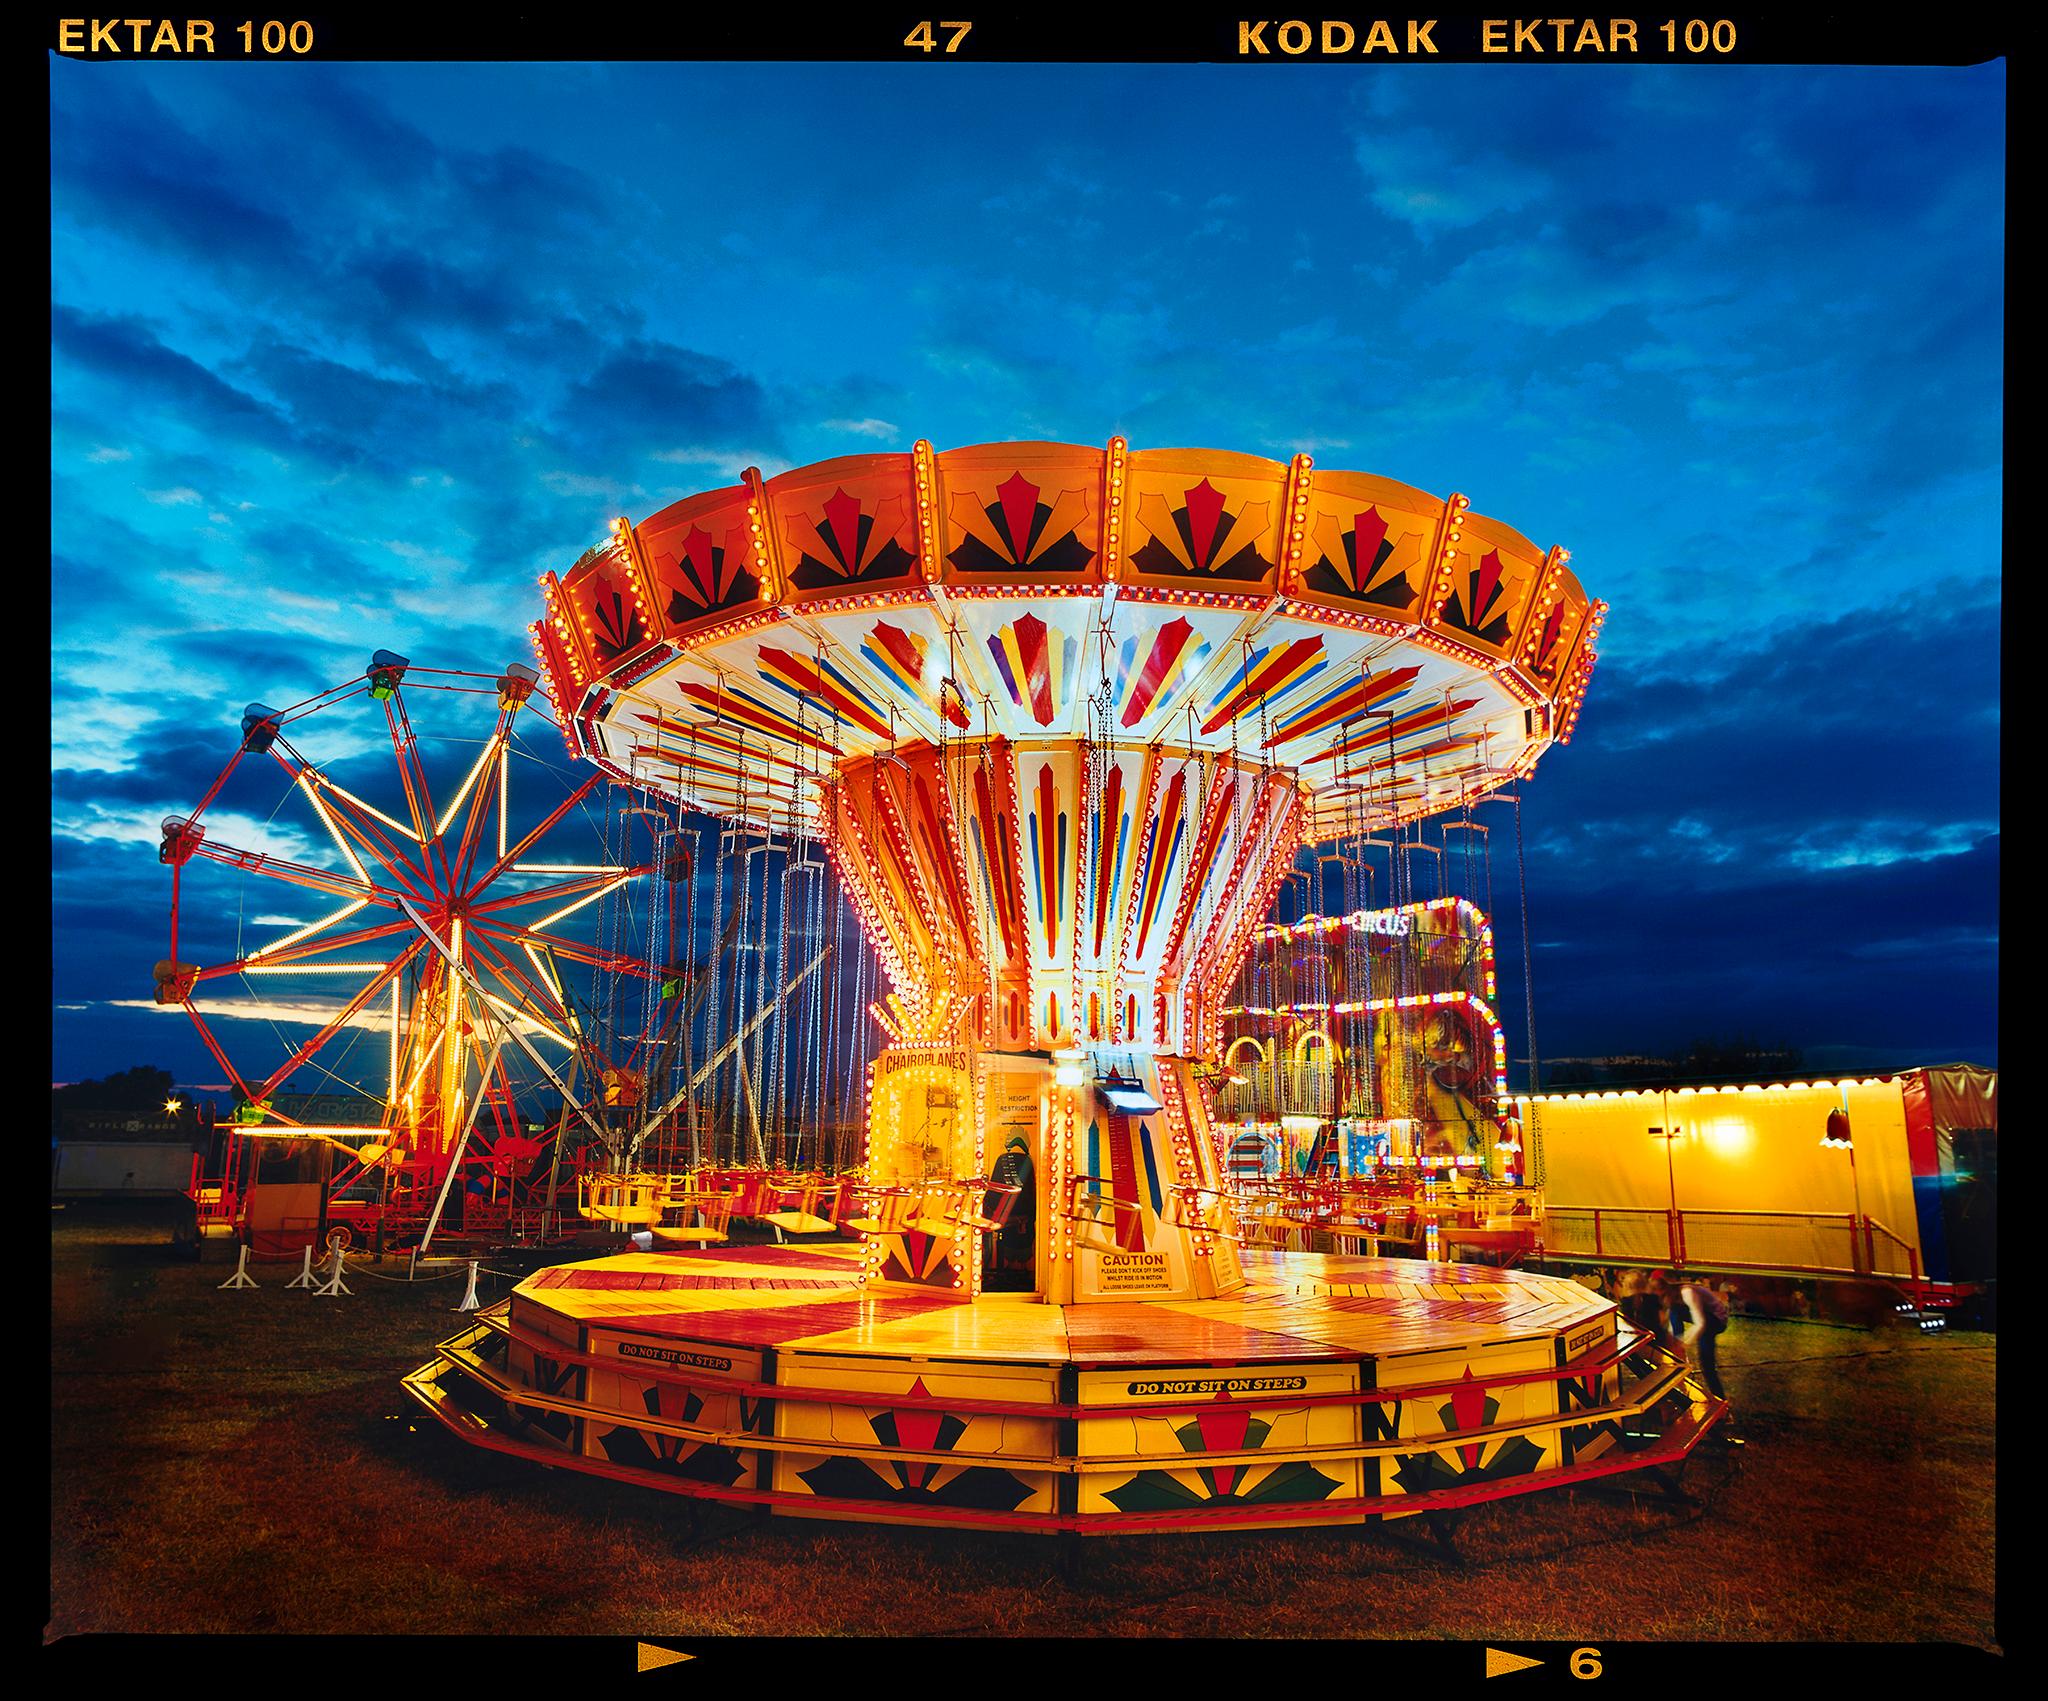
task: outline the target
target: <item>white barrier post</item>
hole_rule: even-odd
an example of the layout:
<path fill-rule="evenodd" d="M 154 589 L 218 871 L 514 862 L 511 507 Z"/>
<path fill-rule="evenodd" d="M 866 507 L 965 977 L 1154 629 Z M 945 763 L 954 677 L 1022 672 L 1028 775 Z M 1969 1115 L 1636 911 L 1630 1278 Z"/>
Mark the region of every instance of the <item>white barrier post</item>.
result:
<path fill-rule="evenodd" d="M 472 1258 L 469 1262 L 467 1288 L 461 1301 L 454 1309 L 459 1312 L 471 1312 L 480 1308 L 477 1287 L 479 1268 L 479 1261 Z"/>
<path fill-rule="evenodd" d="M 332 1249 L 328 1282 L 314 1289 L 315 1297 L 332 1296 L 336 1294 L 349 1294 L 353 1291 L 347 1287 L 342 1280 L 345 1250 L 337 1243 Z"/>
<path fill-rule="evenodd" d="M 219 1285 L 222 1290 L 242 1288 L 254 1289 L 259 1286 L 248 1273 L 247 1267 L 250 1247 L 244 1242 L 239 1249 L 237 1270 L 230 1280 Z"/>
<path fill-rule="evenodd" d="M 310 1241 L 304 1248 L 304 1257 L 301 1273 L 287 1284 L 288 1288 L 313 1287 L 316 1280 L 312 1265 L 312 1245 Z"/>

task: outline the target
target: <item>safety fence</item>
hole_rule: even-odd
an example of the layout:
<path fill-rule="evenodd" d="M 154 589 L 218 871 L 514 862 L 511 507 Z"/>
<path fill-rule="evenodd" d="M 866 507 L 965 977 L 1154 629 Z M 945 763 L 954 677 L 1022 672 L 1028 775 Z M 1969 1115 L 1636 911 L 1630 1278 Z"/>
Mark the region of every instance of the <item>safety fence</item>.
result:
<path fill-rule="evenodd" d="M 1535 1371 L 1489 1374 L 1490 1403 L 1461 1423 L 1432 1417 L 1437 1399 L 1471 1393 L 1470 1376 L 1405 1388 L 1247 1394 L 1243 1406 L 1263 1413 L 1256 1432 L 1240 1422 L 1237 1441 L 1204 1439 L 1195 1453 L 1183 1432 L 1219 1407 L 1212 1391 L 1135 1407 L 1120 1397 L 1013 1400 L 811 1383 L 802 1352 L 768 1354 L 769 1375 L 753 1379 L 633 1360 L 622 1382 L 621 1360 L 522 1329 L 503 1304 L 489 1308 L 403 1383 L 408 1393 L 461 1439 L 495 1450 L 666 1491 L 789 1514 L 1058 1533 L 1101 1533 L 1351 1522 L 1437 1511 L 1682 1461 L 1726 1411 L 1660 1342 L 1626 1327 L 1576 1357 Z M 1331 1408 L 1344 1415 L 1328 1440 L 1311 1440 L 1306 1414 Z M 1228 1482 L 1170 1493 L 1160 1483 L 1198 1472 Z M 673 1406 L 639 1390 L 673 1386 L 691 1397 Z M 937 1475 L 961 1485 L 960 1492 L 917 1492 Z M 1492 1401 L 1512 1395 L 1520 1415 L 1494 1414 Z M 868 1381 L 891 1361 L 876 1357 L 853 1380 Z M 1016 1493 L 964 1492 L 995 1481 Z M 1118 1384 L 1142 1367 L 1119 1366 Z"/>
<path fill-rule="evenodd" d="M 1723 1269 L 1845 1276 L 1870 1276 L 1908 1282 L 1919 1280 L 1919 1260 L 1914 1248 L 1872 1217 L 1843 1213 L 1581 1207 L 1551 1204 L 1546 1208 L 1543 1247 L 1545 1257 L 1633 1263 L 1662 1263 L 1677 1268 Z"/>

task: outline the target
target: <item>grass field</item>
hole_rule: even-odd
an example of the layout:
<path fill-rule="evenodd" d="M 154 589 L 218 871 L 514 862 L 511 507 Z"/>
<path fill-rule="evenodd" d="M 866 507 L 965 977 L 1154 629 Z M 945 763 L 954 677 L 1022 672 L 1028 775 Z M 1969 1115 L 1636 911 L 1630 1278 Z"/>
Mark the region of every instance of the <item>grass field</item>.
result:
<path fill-rule="evenodd" d="M 695 1532 L 685 1502 L 467 1449 L 414 1409 L 396 1385 L 453 1328 L 459 1281 L 407 1285 L 352 1271 L 353 1296 L 321 1299 L 284 1287 L 293 1269 L 259 1266 L 259 1292 L 217 1292 L 233 1268 L 229 1248 L 213 1243 L 203 1264 L 173 1262 L 161 1227 L 115 1207 L 53 1210 L 51 1637 L 86 1631 L 695 1635 L 950 1635 L 1467 1638 L 1538 1641 L 1628 1632 L 1633 1639 L 1950 1642 L 1993 1649 L 1994 1335 L 1918 1335 L 1739 1320 L 1723 1344 L 1723 1365 L 1746 1448 L 1697 1458 L 1685 1477 L 1695 1505 L 1618 1494 L 1546 1493 L 1477 1507 L 1456 1526 L 1463 1570 L 1374 1530 L 1098 1539 L 1070 1583 L 1042 1539 L 772 1520 L 707 1506 Z"/>

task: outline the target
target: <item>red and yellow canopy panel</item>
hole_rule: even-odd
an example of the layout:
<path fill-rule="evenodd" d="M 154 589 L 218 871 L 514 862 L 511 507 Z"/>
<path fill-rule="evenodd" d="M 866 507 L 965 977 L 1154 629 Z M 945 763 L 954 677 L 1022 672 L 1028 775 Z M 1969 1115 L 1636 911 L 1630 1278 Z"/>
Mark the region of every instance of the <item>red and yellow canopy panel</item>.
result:
<path fill-rule="evenodd" d="M 843 764 L 919 744 L 1150 746 L 1283 771 L 1301 787 L 1312 840 L 1438 812 L 1526 774 L 1550 743 L 1569 740 L 1606 606 L 1588 598 L 1559 549 L 1541 550 L 1511 527 L 1389 479 L 1215 450 L 1134 450 L 1116 437 L 1103 449 L 1029 442 L 841 458 L 690 497 L 614 534 L 561 578 L 545 576 L 546 614 L 531 630 L 577 754 L 697 808 L 778 828 L 827 820 L 826 783 Z"/>

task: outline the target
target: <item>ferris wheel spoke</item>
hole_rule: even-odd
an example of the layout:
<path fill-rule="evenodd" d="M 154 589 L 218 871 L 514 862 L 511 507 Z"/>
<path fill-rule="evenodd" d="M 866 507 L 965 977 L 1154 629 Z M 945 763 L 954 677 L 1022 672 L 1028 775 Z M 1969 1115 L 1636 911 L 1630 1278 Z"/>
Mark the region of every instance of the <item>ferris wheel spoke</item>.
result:
<path fill-rule="evenodd" d="M 545 948 L 556 956 L 606 972 L 635 974 L 644 979 L 653 979 L 657 973 L 656 968 L 643 960 L 534 930 L 501 925 L 498 930 L 501 936 Z"/>
<path fill-rule="evenodd" d="M 507 957 L 495 949 L 484 936 L 484 929 L 471 929 L 469 940 L 477 959 L 517 998 L 522 1015 L 529 1000 L 538 1004 L 558 1021 L 566 1022 L 571 1018 L 567 1004 L 558 987 L 537 983 L 525 974 Z"/>
<path fill-rule="evenodd" d="M 572 1034 L 565 1034 L 552 1024 L 533 1013 L 530 1008 L 499 997 L 485 989 L 479 980 L 477 997 L 510 1024 L 528 1023 L 566 1052 L 573 1053 L 579 1048 L 580 1039 Z"/>
<path fill-rule="evenodd" d="M 225 866 L 259 874 L 346 898 L 360 898 L 395 906 L 395 895 L 384 891 L 372 882 L 264 853 L 243 850 L 207 839 L 199 844 L 190 852 L 193 856 Z"/>
<path fill-rule="evenodd" d="M 569 898 L 577 900 L 528 925 L 540 931 L 631 880 L 651 872 L 651 865 L 605 868 L 470 906 L 472 914 L 491 914 L 519 906 Z"/>
<path fill-rule="evenodd" d="M 425 789 L 423 778 L 416 782 L 414 768 L 417 751 L 414 736 L 399 693 L 394 689 L 384 700 L 387 725 L 415 838 L 425 847 L 429 839 L 427 825 L 432 819 L 431 798 L 423 811 L 421 802 Z"/>
<path fill-rule="evenodd" d="M 254 1096 L 252 1102 L 265 1098 L 323 1046 L 379 991 L 424 949 L 424 941 L 414 940 L 390 963 L 380 968 L 366 985 L 353 995 L 337 1014 L 310 1039 L 300 1046 L 263 1084 Z"/>
<path fill-rule="evenodd" d="M 345 857 L 367 880 L 369 876 L 356 852 L 357 846 L 402 886 L 420 897 L 432 889 L 431 877 L 374 824 L 379 819 L 401 832 L 406 830 L 301 760 L 301 767 L 294 775 Z M 334 808 L 321 800 L 323 792 Z"/>
<path fill-rule="evenodd" d="M 486 927 L 479 923 L 477 931 L 484 939 L 516 944 L 532 964 L 567 1024 L 574 1030 L 573 1012 L 553 960 L 554 947 L 551 941 L 540 941 L 537 949 L 535 942 L 496 925 Z"/>
<path fill-rule="evenodd" d="M 245 745 L 237 748 L 197 805 L 183 817 L 187 825 L 196 824 L 200 817 L 215 801 L 240 763 L 244 755 L 249 754 L 248 749 Z"/>
<path fill-rule="evenodd" d="M 293 773 L 303 772 L 308 781 L 338 802 L 343 802 L 369 820 L 380 822 L 393 831 L 419 844 L 421 839 L 416 827 L 410 827 L 376 807 L 336 780 L 289 741 L 280 737 L 277 743 L 297 766 Z"/>
<path fill-rule="evenodd" d="M 402 693 L 395 688 L 384 703 L 403 788 L 418 836 L 427 855 L 429 878 L 445 890 L 452 885 L 444 846 L 440 840 L 432 794 Z"/>
<path fill-rule="evenodd" d="M 236 1067 L 199 1012 L 188 999 L 184 1004 L 186 1012 L 207 1048 L 225 1072 L 229 1081 L 242 1095 L 245 1102 L 252 1104 L 259 1102 Z"/>
<path fill-rule="evenodd" d="M 460 890 L 468 883 L 474 858 L 482 842 L 481 826 L 490 809 L 491 794 L 495 789 L 501 820 L 506 803 L 505 771 L 510 728 L 518 707 L 517 703 L 500 710 L 498 722 L 469 778 L 463 784 L 469 796 L 469 806 L 450 881 L 451 889 Z M 486 768 L 497 767 L 496 783 L 479 782 Z M 461 795 L 449 808 L 450 818 L 461 801 Z"/>
<path fill-rule="evenodd" d="M 229 963 L 201 969 L 195 979 L 205 979 L 233 973 L 280 973 L 296 966 L 302 972 L 337 972 L 334 966 L 320 964 L 314 960 L 332 951 L 354 948 L 397 935 L 410 934 L 411 923 L 401 920 L 348 930 L 322 938 L 297 938 L 287 934 L 286 939 Z M 366 899 L 352 907 L 361 908 Z"/>
<path fill-rule="evenodd" d="M 579 786 L 539 824 L 500 857 L 482 877 L 462 890 L 462 897 L 465 902 L 473 901 L 477 894 L 493 884 L 552 830 L 598 786 L 604 775 L 598 771 Z"/>

